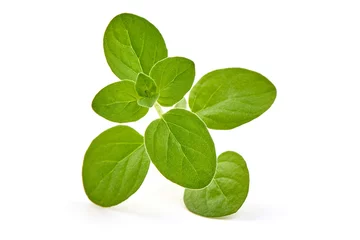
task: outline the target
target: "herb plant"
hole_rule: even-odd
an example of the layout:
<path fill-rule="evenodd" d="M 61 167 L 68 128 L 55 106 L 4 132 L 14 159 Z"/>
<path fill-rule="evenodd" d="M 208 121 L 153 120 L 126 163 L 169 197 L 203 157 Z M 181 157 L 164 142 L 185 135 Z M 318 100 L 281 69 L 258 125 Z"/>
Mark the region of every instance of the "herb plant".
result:
<path fill-rule="evenodd" d="M 100 90 L 92 102 L 92 108 L 99 115 L 110 121 L 119 123 L 134 122 L 145 116 L 151 107 L 155 107 L 159 115 L 159 119 L 154 120 L 146 129 L 144 137 L 129 126 L 119 125 L 106 130 L 94 139 L 85 154 L 82 171 L 83 185 L 88 198 L 97 205 L 108 207 L 116 205 L 124 201 L 138 190 L 145 178 L 151 161 L 165 178 L 185 188 L 184 199 L 185 205 L 191 212 L 208 217 L 218 217 L 235 213 L 245 201 L 249 188 L 249 174 L 245 160 L 239 154 L 229 151 L 216 156 L 215 146 L 208 129 L 233 129 L 256 118 L 269 109 L 276 97 L 276 89 L 270 81 L 259 73 L 241 68 L 231 68 L 215 70 L 202 77 L 191 90 L 195 76 L 195 64 L 189 59 L 182 57 L 169 57 L 164 39 L 158 30 L 144 18 L 132 14 L 124 13 L 112 19 L 105 31 L 103 45 L 106 59 L 112 71 L 121 81 L 113 83 Z M 189 112 L 184 96 L 189 91 Z M 174 108 L 163 114 L 161 106 Z"/>

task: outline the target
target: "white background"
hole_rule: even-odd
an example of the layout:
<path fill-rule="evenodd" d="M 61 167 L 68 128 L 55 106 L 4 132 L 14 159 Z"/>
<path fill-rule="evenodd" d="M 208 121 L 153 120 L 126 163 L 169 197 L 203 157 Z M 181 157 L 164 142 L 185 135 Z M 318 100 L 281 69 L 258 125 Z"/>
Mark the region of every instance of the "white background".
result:
<path fill-rule="evenodd" d="M 360 13 L 359 1 L 305 1 L 257 1 L 209 1 L 184 0 L 178 1 L 135 0 L 99 1 L 49 1 L 2 0 L 0 4 L 0 196 L 0 239 L 135 239 L 139 238 L 190 239 L 330 239 L 359 239 L 360 129 L 359 105 L 360 73 Z M 117 80 L 106 63 L 102 47 L 103 32 L 111 18 L 123 12 L 130 12 L 145 17 L 159 29 L 165 38 L 170 56 L 185 56 L 195 61 L 197 72 L 196 81 L 207 72 L 224 67 L 242 67 L 257 71 L 269 78 L 277 86 L 278 96 L 272 108 L 259 118 L 232 131 L 211 131 L 219 154 L 226 150 L 238 151 L 247 161 L 251 176 L 250 192 L 246 202 L 237 214 L 221 219 L 207 219 L 188 212 L 182 201 L 183 189 L 168 181 L 152 166 L 143 186 L 127 201 L 116 207 L 106 209 L 95 206 L 87 198 L 82 188 L 81 171 L 83 156 L 92 139 L 104 130 L 115 125 L 95 114 L 91 108 L 92 97 L 103 87 Z M 141 133 L 157 114 L 152 109 L 145 118 L 131 125 Z"/>

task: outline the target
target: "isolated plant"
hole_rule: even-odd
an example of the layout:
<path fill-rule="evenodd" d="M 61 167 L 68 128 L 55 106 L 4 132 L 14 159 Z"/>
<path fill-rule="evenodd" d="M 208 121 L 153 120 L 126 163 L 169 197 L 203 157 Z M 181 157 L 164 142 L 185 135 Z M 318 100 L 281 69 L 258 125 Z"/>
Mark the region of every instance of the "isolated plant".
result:
<path fill-rule="evenodd" d="M 93 140 L 85 155 L 82 172 L 84 189 L 89 199 L 96 204 L 105 207 L 114 206 L 124 201 L 139 189 L 147 173 L 151 161 L 165 178 L 185 188 L 184 201 L 187 208 L 191 211 L 202 216 L 213 217 L 225 216 L 236 212 L 246 199 L 249 188 L 249 173 L 244 159 L 237 153 L 230 151 L 222 153 L 217 158 L 214 143 L 208 129 L 233 129 L 256 118 L 269 109 L 276 97 L 276 89 L 270 81 L 259 73 L 241 68 L 231 68 L 215 70 L 202 77 L 191 90 L 195 76 L 195 64 L 189 59 L 182 57 L 168 57 L 168 52 L 162 35 L 150 22 L 136 15 L 125 13 L 112 18 L 105 32 L 103 43 L 106 59 L 113 73 L 121 80 L 111 84 L 99 91 L 92 103 L 93 111 L 108 120 L 119 123 L 134 122 L 145 116 L 151 107 L 155 107 L 159 115 L 159 119 L 154 120 L 146 129 L 144 137 L 129 126 L 119 125 L 106 130 Z M 163 114 L 161 106 L 175 107 Z M 189 112 L 184 96 L 189 91 Z"/>

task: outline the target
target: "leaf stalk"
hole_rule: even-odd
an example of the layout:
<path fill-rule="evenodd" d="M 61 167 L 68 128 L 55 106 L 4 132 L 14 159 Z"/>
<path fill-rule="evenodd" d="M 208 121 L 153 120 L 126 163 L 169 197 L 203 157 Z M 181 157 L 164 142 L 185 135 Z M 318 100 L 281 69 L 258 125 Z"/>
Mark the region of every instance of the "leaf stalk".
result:
<path fill-rule="evenodd" d="M 156 102 L 154 105 L 155 108 L 160 118 L 162 118 L 163 112 L 161 106 Z"/>

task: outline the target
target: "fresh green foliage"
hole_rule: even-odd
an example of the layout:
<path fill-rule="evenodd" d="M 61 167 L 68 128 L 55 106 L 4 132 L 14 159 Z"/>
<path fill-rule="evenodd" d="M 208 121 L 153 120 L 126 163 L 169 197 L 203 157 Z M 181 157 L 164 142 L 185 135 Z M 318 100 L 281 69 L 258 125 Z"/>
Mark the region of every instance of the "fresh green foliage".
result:
<path fill-rule="evenodd" d="M 125 200 L 138 190 L 142 183 L 147 173 L 149 167 L 150 161 L 144 147 L 143 137 L 133 129 L 127 126 L 116 126 L 105 131 L 93 140 L 85 155 L 83 166 L 83 180 L 85 192 L 90 200 L 96 204 L 105 207 L 117 205 Z"/>
<path fill-rule="evenodd" d="M 217 168 L 215 176 L 211 183 L 203 189 L 193 190 L 195 189 L 186 189 L 184 195 L 184 200 L 186 207 L 192 212 L 207 217 L 219 217 L 228 215 L 237 212 L 244 202 L 247 196 L 249 188 L 249 174 L 245 160 L 238 154 L 234 152 L 228 151 L 221 154 L 218 158 Z"/>
<path fill-rule="evenodd" d="M 159 119 L 152 122 L 145 131 L 145 143 L 146 149 L 152 161 L 159 171 L 168 179 L 184 187 L 191 188 L 202 188 L 209 184 L 212 179 L 215 172 L 216 164 L 216 155 L 213 141 L 204 123 L 194 114 L 188 111 L 181 109 L 173 109 L 166 113 Z"/>
<path fill-rule="evenodd" d="M 158 29 L 144 18 L 128 13 L 124 13 L 113 18 L 106 29 L 103 41 L 104 52 L 108 63 L 111 69 L 118 78 L 136 81 L 137 75 L 142 72 L 148 74 L 155 63 L 167 57 L 167 49 L 163 38 Z"/>
<path fill-rule="evenodd" d="M 248 122 L 259 116 L 267 110 L 273 103 L 276 97 L 276 88 L 269 80 L 260 74 L 246 69 L 238 68 L 227 68 L 213 71 L 203 76 L 190 92 L 189 103 L 190 109 L 202 118 L 209 128 L 216 129 L 231 129 Z"/>
<path fill-rule="evenodd" d="M 93 140 L 85 155 L 82 172 L 84 189 L 89 199 L 96 204 L 105 207 L 114 206 L 124 201 L 138 190 L 145 178 L 151 161 L 165 178 L 185 188 L 184 201 L 187 208 L 194 213 L 208 217 L 218 217 L 235 213 L 242 205 L 246 199 L 249 187 L 249 173 L 244 159 L 236 153 L 228 151 L 220 155 L 217 161 L 215 146 L 208 129 L 232 129 L 256 118 L 266 111 L 274 102 L 276 95 L 276 88 L 268 79 L 258 73 L 240 68 L 221 69 L 205 74 L 191 90 L 195 76 L 195 64 L 189 59 L 182 57 L 167 57 L 167 48 L 159 31 L 149 22 L 143 18 L 132 14 L 124 13 L 111 20 L 104 34 L 104 50 L 106 59 L 111 69 L 122 81 L 113 83 L 100 90 L 92 102 L 92 108 L 99 115 L 113 122 L 121 123 L 137 121 L 146 115 L 150 107 L 155 107 L 160 119 L 155 120 L 147 127 L 144 137 L 130 127 L 121 125 L 108 129 Z M 189 105 L 191 111 L 186 110 L 188 105 L 185 96 L 190 90 Z M 161 106 L 174 108 L 164 113 Z"/>
<path fill-rule="evenodd" d="M 147 107 L 149 108 L 153 106 L 157 99 L 158 99 L 159 95 L 156 84 L 153 79 L 152 79 L 148 76 L 142 73 L 141 72 L 138 76 L 135 86 L 136 90 L 140 97 L 139 101 L 138 99 L 138 104 L 141 106 Z"/>
<path fill-rule="evenodd" d="M 95 112 L 106 119 L 111 121 L 120 123 L 136 121 L 145 116 L 149 109 L 138 105 L 137 103 L 140 98 L 137 93 L 135 89 L 135 83 L 131 81 L 120 81 L 109 85 L 102 89 L 95 97 L 92 103 L 92 107 Z"/>
<path fill-rule="evenodd" d="M 157 63 L 153 67 L 150 72 L 150 76 L 154 79 L 159 89 L 160 95 L 158 101 L 160 105 L 165 106 L 171 106 L 180 101 L 184 96 L 190 89 L 194 81 L 195 75 L 195 64 L 190 60 L 186 58 L 180 57 L 171 57 L 162 60 Z"/>

